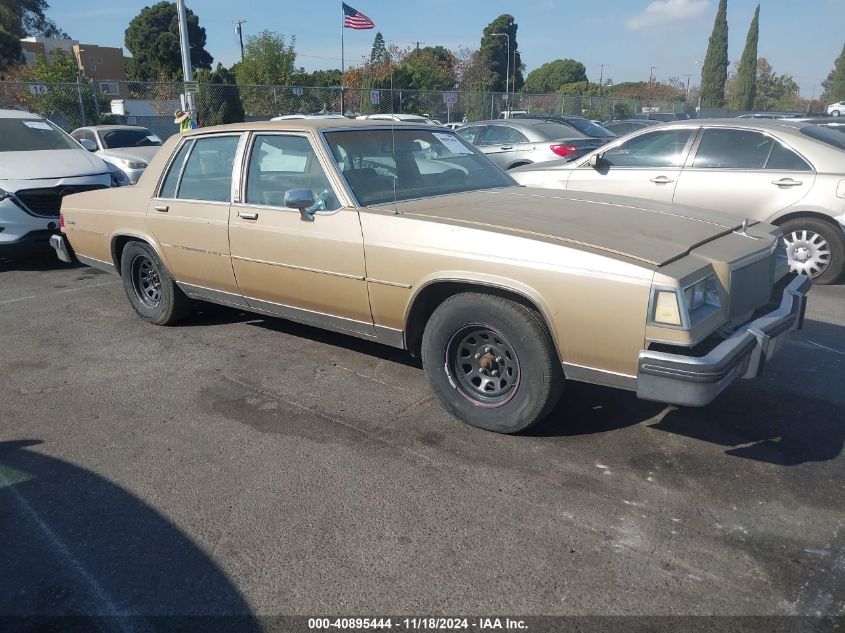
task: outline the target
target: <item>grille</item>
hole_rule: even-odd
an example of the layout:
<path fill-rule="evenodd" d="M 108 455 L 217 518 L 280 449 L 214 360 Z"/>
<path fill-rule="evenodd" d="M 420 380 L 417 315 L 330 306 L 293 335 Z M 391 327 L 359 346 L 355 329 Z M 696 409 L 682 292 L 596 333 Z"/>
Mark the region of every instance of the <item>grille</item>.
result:
<path fill-rule="evenodd" d="M 15 193 L 15 197 L 30 211 L 34 214 L 51 217 L 59 217 L 62 198 L 66 195 L 107 188 L 103 185 L 67 185 L 58 187 L 20 190 Z"/>
<path fill-rule="evenodd" d="M 739 269 L 731 272 L 730 318 L 735 318 L 746 313 L 752 312 L 761 306 L 765 305 L 770 301 L 772 290 L 772 282 L 773 272 L 771 264 L 771 258 L 765 258 L 761 260 Z"/>

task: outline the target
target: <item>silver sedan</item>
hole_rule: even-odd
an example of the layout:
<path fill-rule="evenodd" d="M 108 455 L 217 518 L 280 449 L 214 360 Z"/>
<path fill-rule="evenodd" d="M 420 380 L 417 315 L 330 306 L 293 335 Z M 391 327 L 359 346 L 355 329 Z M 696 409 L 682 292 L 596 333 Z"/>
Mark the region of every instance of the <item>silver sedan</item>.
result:
<path fill-rule="evenodd" d="M 810 276 L 818 283 L 832 283 L 841 277 L 845 268 L 845 135 L 830 129 L 803 122 L 785 120 L 714 119 L 682 121 L 658 125 L 623 137 L 570 163 L 552 162 L 519 168 L 511 173 L 522 185 L 588 192 L 608 193 L 729 212 L 751 220 L 777 224 L 783 230 L 792 270 Z"/>

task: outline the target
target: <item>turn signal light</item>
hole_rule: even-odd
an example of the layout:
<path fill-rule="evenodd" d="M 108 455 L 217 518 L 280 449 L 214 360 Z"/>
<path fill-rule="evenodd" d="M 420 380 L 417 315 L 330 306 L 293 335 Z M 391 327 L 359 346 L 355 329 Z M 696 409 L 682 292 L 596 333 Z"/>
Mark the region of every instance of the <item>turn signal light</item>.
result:
<path fill-rule="evenodd" d="M 578 152 L 578 148 L 572 145 L 568 144 L 554 144 L 550 146 L 551 151 L 558 155 L 562 157 L 566 157 L 574 155 Z"/>
<path fill-rule="evenodd" d="M 62 213 L 60 211 L 60 213 L 59 220 L 60 218 L 59 226 L 62 230 L 63 229 L 65 228 L 64 217 Z"/>

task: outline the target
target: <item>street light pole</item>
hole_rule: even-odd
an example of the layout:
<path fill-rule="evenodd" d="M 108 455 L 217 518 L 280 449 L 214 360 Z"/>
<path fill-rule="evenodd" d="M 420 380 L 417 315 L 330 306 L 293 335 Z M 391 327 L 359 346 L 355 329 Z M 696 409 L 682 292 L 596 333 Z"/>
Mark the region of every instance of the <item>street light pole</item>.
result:
<path fill-rule="evenodd" d="M 493 33 L 492 36 L 505 36 L 507 39 L 507 49 L 506 72 L 505 101 L 506 99 L 508 111 L 511 111 L 511 107 L 509 95 L 509 73 L 511 60 L 510 59 L 510 38 L 508 33 Z"/>
<path fill-rule="evenodd" d="M 178 21 L 179 22 L 180 44 L 184 82 L 192 82 L 193 78 L 188 35 L 185 0 L 176 0 Z M 196 116 L 195 112 L 194 93 L 186 90 L 184 94 L 186 108 L 191 114 L 192 118 Z"/>

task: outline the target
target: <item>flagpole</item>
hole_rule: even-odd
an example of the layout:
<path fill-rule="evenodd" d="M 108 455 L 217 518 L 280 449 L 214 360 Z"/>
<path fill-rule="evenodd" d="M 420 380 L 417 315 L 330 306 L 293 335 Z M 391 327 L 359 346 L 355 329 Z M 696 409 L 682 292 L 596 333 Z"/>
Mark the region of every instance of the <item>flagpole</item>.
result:
<path fill-rule="evenodd" d="M 345 64 L 344 41 L 345 18 L 345 14 L 343 10 L 343 2 L 341 14 L 342 15 L 341 26 L 341 33 L 342 55 L 341 59 L 342 63 L 342 71 L 340 83 L 340 88 L 341 92 L 340 99 L 340 106 L 341 114 L 345 116 L 343 76 L 345 73 Z"/>

